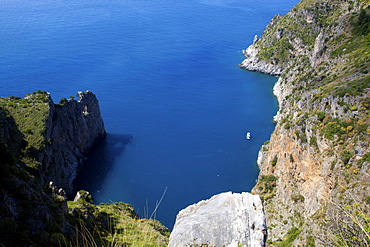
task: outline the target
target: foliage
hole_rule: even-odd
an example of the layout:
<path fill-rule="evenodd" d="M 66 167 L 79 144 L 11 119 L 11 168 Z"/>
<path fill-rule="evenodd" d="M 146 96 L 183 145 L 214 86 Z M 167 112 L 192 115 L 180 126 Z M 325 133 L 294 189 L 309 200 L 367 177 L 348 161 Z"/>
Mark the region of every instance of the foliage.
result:
<path fill-rule="evenodd" d="M 303 230 L 296 227 L 292 227 L 292 228 L 288 230 L 288 231 L 282 240 L 277 240 L 279 241 L 274 242 L 274 246 L 281 247 L 292 246 L 292 244 L 294 241 L 302 231 Z"/>
<path fill-rule="evenodd" d="M 295 202 L 304 202 L 305 199 L 303 195 L 299 194 L 295 194 L 291 196 L 292 200 Z"/>
<path fill-rule="evenodd" d="M 274 166 L 272 167 L 276 166 L 278 160 L 278 156 L 276 154 L 274 157 L 270 162 L 271 166 Z"/>
<path fill-rule="evenodd" d="M 259 178 L 257 183 L 254 189 L 260 194 L 262 200 L 265 201 L 266 201 L 274 197 L 276 192 L 276 188 L 278 177 L 277 177 L 273 175 L 261 175 Z"/>
<path fill-rule="evenodd" d="M 357 19 L 357 21 L 352 22 L 353 28 L 353 34 L 358 35 L 368 35 L 366 34 L 370 33 L 370 14 L 367 13 L 365 9 L 362 9 Z"/>
<path fill-rule="evenodd" d="M 370 217 L 365 207 L 369 207 L 356 202 L 344 206 L 336 204 L 332 214 L 329 217 L 331 227 L 329 229 L 334 237 L 330 239 L 330 242 L 336 246 L 370 246 Z"/>
<path fill-rule="evenodd" d="M 259 53 L 258 56 L 265 60 L 271 60 L 277 62 L 287 62 L 289 57 L 293 55 L 289 52 L 295 48 L 290 44 L 289 38 L 285 37 L 284 37 L 279 40 L 278 40 L 274 46 L 262 49 Z"/>
<path fill-rule="evenodd" d="M 60 99 L 59 104 L 60 106 L 64 106 L 65 105 L 68 103 L 68 100 L 64 97 Z"/>
<path fill-rule="evenodd" d="M 346 133 L 346 127 L 350 126 L 349 125 L 349 124 L 342 120 L 338 118 L 334 119 L 331 120 L 333 121 L 328 122 L 321 130 L 321 134 L 325 136 L 324 137 L 333 141 L 335 136 L 340 136 Z"/>
<path fill-rule="evenodd" d="M 365 162 L 369 162 L 370 164 L 370 152 L 367 153 L 363 155 L 365 156 L 362 157 L 362 161 Z"/>
<path fill-rule="evenodd" d="M 343 150 L 340 154 L 340 159 L 344 162 L 342 163 L 347 164 L 352 157 L 353 157 L 353 153 L 348 150 Z"/>
<path fill-rule="evenodd" d="M 335 87 L 335 89 L 333 93 L 331 94 L 335 97 L 343 97 L 348 95 L 357 96 L 364 92 L 364 90 L 368 88 L 370 84 L 370 76 L 367 76 L 364 78 L 353 81 L 351 81 L 343 85 Z"/>
<path fill-rule="evenodd" d="M 318 149 L 318 145 L 316 136 L 311 136 L 310 140 L 309 144 L 310 142 L 310 145 L 317 149 Z"/>
<path fill-rule="evenodd" d="M 325 113 L 319 110 L 318 111 L 317 109 L 316 114 L 318 118 L 318 120 L 322 122 L 323 121 L 325 117 Z"/>
<path fill-rule="evenodd" d="M 79 241 L 94 243 L 99 246 L 101 245 L 106 246 L 167 246 L 170 231 L 159 222 L 153 219 L 140 219 L 131 205 L 122 202 L 112 203 L 103 203 L 97 206 L 92 203 L 91 198 L 85 191 L 80 191 L 81 197 L 78 201 L 68 201 L 69 212 L 74 217 L 70 217 L 70 221 L 77 233 Z M 70 238 L 69 243 L 73 247 L 77 242 Z"/>
<path fill-rule="evenodd" d="M 45 141 L 44 134 L 46 130 L 46 121 L 49 115 L 49 95 L 46 91 L 39 91 L 29 94 L 24 98 L 22 99 L 18 97 L 10 97 L 0 98 L 0 107 L 1 107 L 7 110 L 14 120 L 18 129 L 23 135 L 27 145 L 24 151 L 31 155 L 35 155 L 36 151 L 41 151 L 45 146 Z"/>

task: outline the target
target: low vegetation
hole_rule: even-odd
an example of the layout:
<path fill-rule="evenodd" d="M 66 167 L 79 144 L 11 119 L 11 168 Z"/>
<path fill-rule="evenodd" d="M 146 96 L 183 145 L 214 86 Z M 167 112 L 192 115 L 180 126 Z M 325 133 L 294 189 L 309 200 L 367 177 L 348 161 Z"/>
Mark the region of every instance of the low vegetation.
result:
<path fill-rule="evenodd" d="M 67 246 L 77 246 L 77 240 L 84 243 L 88 243 L 88 246 L 143 246 L 148 247 L 153 246 L 168 246 L 169 230 L 158 221 L 153 219 L 143 219 L 138 216 L 131 205 L 122 202 L 112 203 L 104 203 L 97 205 L 93 204 L 91 196 L 85 191 L 80 191 L 81 198 L 76 201 L 68 201 L 68 210 L 70 215 L 70 221 L 77 234 L 75 237 L 66 241 Z"/>
<path fill-rule="evenodd" d="M 267 201 L 275 196 L 276 192 L 276 187 L 278 179 L 279 178 L 273 175 L 261 175 L 259 178 L 257 183 L 254 189 L 255 189 L 256 193 L 260 194 L 261 198 L 263 201 Z"/>
<path fill-rule="evenodd" d="M 12 151 L 21 150 L 22 154 L 20 156 L 23 162 L 28 164 L 30 166 L 37 167 L 39 164 L 36 159 L 37 154 L 45 148 L 46 141 L 44 137 L 44 134 L 46 130 L 46 122 L 49 115 L 49 102 L 50 98 L 47 92 L 38 90 L 38 91 L 28 95 L 24 98 L 16 97 L 13 96 L 0 98 L 0 109 L 2 109 L 2 115 L 13 122 L 11 132 L 16 134 L 15 142 L 9 144 Z"/>

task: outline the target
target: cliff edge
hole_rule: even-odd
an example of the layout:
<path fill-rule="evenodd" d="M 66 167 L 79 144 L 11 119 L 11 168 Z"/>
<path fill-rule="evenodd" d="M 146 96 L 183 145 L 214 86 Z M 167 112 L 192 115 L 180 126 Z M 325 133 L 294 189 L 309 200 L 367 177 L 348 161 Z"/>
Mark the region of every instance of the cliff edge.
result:
<path fill-rule="evenodd" d="M 45 140 L 51 140 L 45 143 L 45 149 L 39 155 L 38 160 L 42 163 L 41 167 L 41 172 L 46 181 L 53 181 L 57 187 L 63 187 L 68 194 L 73 192 L 72 183 L 86 156 L 95 143 L 104 137 L 106 132 L 104 127 L 104 123 L 101 115 L 98 101 L 94 93 L 87 91 L 85 92 L 78 92 L 76 101 L 74 98 L 66 99 L 62 99 L 59 104 L 54 104 L 50 98 L 49 104 L 49 115 L 46 124 L 46 130 L 44 136 Z"/>
<path fill-rule="evenodd" d="M 258 182 L 252 192 L 262 197 L 267 219 L 268 233 L 268 244 L 275 246 L 328 246 L 332 245 L 365 246 L 370 245 L 368 222 L 370 207 L 370 128 L 370 74 L 370 16 L 369 1 L 359 0 L 353 1 L 337 0 L 333 1 L 303 0 L 284 16 L 276 15 L 266 29 L 262 36 L 245 51 L 246 59 L 239 66 L 246 69 L 281 76 L 273 89 L 279 103 L 279 111 L 275 117 L 276 127 L 270 138 L 260 150 L 258 161 L 260 172 Z"/>
<path fill-rule="evenodd" d="M 59 104 L 54 104 L 49 93 L 39 90 L 22 98 L 13 96 L 0 98 L 0 229 L 0 244 L 4 246 L 27 246 L 31 243 L 40 246 L 52 246 L 61 241 L 65 233 L 73 234 L 74 230 L 68 212 L 66 193 L 73 193 L 72 182 L 76 175 L 78 168 L 82 165 L 84 158 L 95 143 L 105 136 L 105 130 L 96 96 L 91 92 L 78 92 L 78 101 L 73 98 L 61 100 Z"/>

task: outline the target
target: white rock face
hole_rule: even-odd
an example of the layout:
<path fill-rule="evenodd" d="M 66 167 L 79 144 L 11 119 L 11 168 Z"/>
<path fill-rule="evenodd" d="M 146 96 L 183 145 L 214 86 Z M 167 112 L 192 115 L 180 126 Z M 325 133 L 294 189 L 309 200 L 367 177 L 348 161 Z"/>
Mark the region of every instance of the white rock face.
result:
<path fill-rule="evenodd" d="M 244 192 L 238 193 L 228 192 L 216 195 L 207 200 L 203 200 L 180 211 L 177 216 L 175 225 L 170 237 L 169 247 L 189 246 L 195 244 L 207 243 L 211 246 L 226 246 L 230 247 L 245 246 L 265 246 L 265 242 L 267 231 L 265 217 L 262 204 L 259 196 Z"/>
<path fill-rule="evenodd" d="M 275 65 L 265 61 L 259 59 L 257 56 L 259 50 L 253 45 L 251 45 L 245 50 L 243 52 L 246 58 L 239 66 L 244 69 L 251 71 L 254 71 L 263 73 L 268 74 L 273 76 L 277 76 L 281 75 L 284 69 L 284 68 L 279 65 Z"/>

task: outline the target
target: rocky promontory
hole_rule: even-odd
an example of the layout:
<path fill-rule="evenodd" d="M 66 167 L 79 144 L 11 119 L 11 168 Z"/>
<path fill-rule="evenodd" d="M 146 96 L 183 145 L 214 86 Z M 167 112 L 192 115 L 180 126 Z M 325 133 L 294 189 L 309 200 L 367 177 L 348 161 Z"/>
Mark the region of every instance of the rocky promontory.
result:
<path fill-rule="evenodd" d="M 76 234 L 77 228 L 73 229 L 75 222 L 68 212 L 66 193 L 73 193 L 72 182 L 84 159 L 95 143 L 105 136 L 105 130 L 97 98 L 91 91 L 77 93 L 77 98 L 63 99 L 56 105 L 47 92 L 39 90 L 22 98 L 14 96 L 0 98 L 0 229 L 0 246 L 51 246 L 65 240 L 60 237 L 67 237 Z"/>
<path fill-rule="evenodd" d="M 243 50 L 243 53 L 246 58 L 243 61 L 239 66 L 244 69 L 251 71 L 261 72 L 262 73 L 274 76 L 278 76 L 281 75 L 284 69 L 281 65 L 275 64 L 265 61 L 259 59 L 257 55 L 259 50 L 259 49 L 251 45 L 245 50 Z"/>
<path fill-rule="evenodd" d="M 73 98 L 61 100 L 60 104 L 54 104 L 50 99 L 49 106 L 49 116 L 46 122 L 46 131 L 44 136 L 46 140 L 51 140 L 45 144 L 45 150 L 40 153 L 39 160 L 42 164 L 41 168 L 41 172 L 46 180 L 53 181 L 57 187 L 63 187 L 69 193 L 73 192 L 72 183 L 76 176 L 79 169 L 83 163 L 84 159 L 95 143 L 104 137 L 106 132 L 104 127 L 104 123 L 101 115 L 98 101 L 94 93 L 88 91 L 84 92 L 78 92 L 77 96 L 77 100 Z"/>

